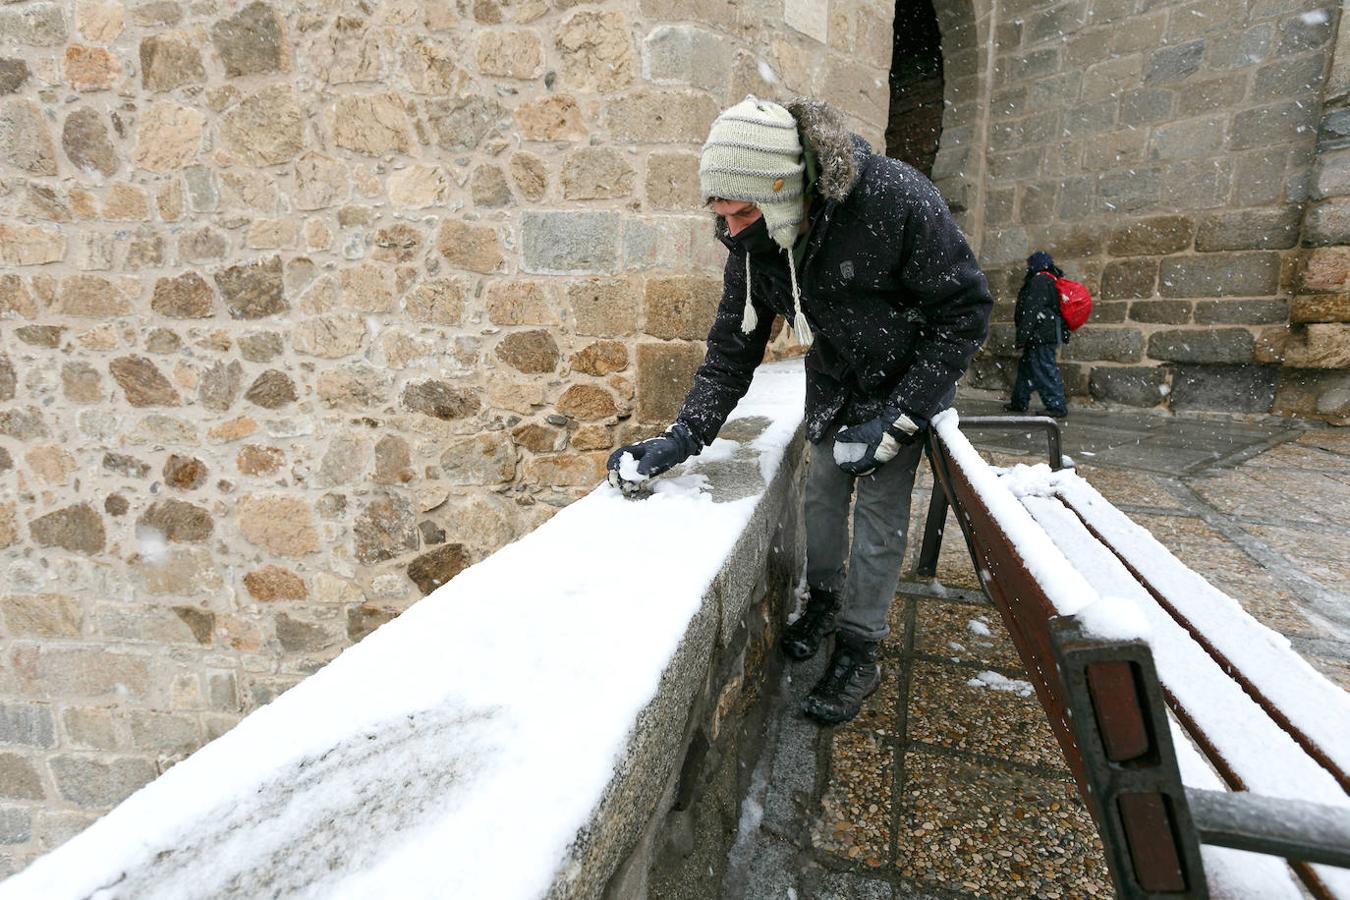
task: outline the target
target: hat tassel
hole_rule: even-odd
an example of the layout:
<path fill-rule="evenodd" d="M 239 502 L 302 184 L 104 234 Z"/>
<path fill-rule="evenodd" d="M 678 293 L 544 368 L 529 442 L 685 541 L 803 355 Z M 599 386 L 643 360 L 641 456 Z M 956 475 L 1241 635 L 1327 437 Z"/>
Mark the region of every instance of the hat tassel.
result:
<path fill-rule="evenodd" d="M 750 258 L 747 252 L 746 257 L 746 286 L 745 303 L 741 328 L 746 335 L 752 333 L 758 325 L 758 316 L 753 306 L 751 292 Z"/>
<path fill-rule="evenodd" d="M 791 253 L 787 250 L 788 260 L 788 267 L 791 280 L 793 307 L 795 313 L 793 323 L 793 329 L 796 340 L 801 346 L 810 346 L 813 342 L 813 335 L 801 307 L 801 300 L 795 268 Z"/>

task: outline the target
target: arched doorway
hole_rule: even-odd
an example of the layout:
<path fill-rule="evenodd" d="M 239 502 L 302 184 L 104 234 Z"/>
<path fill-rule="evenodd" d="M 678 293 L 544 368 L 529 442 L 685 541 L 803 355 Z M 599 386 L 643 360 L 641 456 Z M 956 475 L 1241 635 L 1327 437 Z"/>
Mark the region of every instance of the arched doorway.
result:
<path fill-rule="evenodd" d="M 898 0 L 895 11 L 893 55 L 890 76 L 890 106 L 886 139 L 886 155 L 906 161 L 930 177 L 941 137 L 944 108 L 944 89 L 941 33 L 934 8 L 929 0 Z"/>

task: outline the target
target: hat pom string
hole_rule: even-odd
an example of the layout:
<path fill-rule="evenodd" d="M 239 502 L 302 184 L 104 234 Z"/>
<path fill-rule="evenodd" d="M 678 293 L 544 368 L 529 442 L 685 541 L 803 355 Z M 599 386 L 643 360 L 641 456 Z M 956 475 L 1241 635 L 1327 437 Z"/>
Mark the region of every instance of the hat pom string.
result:
<path fill-rule="evenodd" d="M 751 290 L 750 256 L 747 252 L 745 261 L 746 269 L 745 276 L 746 286 L 745 303 L 741 325 L 742 331 L 746 334 L 751 334 L 758 325 L 758 317 L 752 303 Z"/>

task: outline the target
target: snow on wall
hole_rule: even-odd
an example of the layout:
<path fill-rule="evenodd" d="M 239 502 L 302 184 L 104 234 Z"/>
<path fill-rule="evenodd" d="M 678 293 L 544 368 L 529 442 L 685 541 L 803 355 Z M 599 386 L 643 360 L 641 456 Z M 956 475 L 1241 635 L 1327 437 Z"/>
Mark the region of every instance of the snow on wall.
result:
<path fill-rule="evenodd" d="M 800 428 L 805 394 L 800 359 L 763 367 L 732 419 L 755 419 L 759 433 L 741 445 L 719 441 L 677 477 L 659 478 L 654 495 L 638 503 L 603 484 L 527 536 L 466 571 L 303 682 L 133 795 L 88 830 L 0 885 L 0 898 L 334 897 L 461 897 L 536 898 L 545 894 L 616 770 L 639 712 L 654 698 L 664 670 Z M 751 464 L 730 470 L 755 480 L 720 495 L 716 466 L 734 457 Z"/>

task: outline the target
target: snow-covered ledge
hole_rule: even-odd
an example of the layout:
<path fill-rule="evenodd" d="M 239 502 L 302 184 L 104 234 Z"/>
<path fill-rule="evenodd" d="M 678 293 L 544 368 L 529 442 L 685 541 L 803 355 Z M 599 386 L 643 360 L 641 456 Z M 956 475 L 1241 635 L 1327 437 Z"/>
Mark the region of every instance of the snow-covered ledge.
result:
<path fill-rule="evenodd" d="M 603 485 L 522 539 L 464 572 L 303 682 L 143 788 L 81 834 L 0 886 L 2 898 L 145 898 L 338 896 L 506 898 L 643 897 L 650 862 L 669 841 L 660 835 L 672 807 L 689 809 L 688 792 L 709 746 L 725 742 L 732 721 L 755 691 L 742 691 L 773 637 L 800 565 L 798 489 L 801 475 L 803 386 L 800 360 L 763 367 L 719 440 L 676 477 L 661 479 L 649 499 L 634 502 Z"/>

